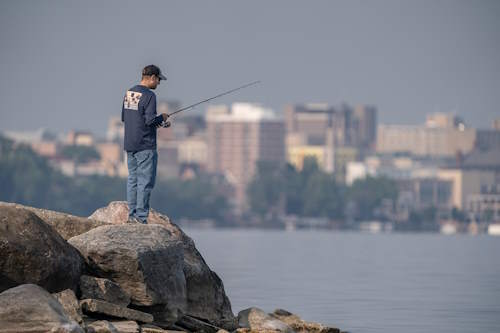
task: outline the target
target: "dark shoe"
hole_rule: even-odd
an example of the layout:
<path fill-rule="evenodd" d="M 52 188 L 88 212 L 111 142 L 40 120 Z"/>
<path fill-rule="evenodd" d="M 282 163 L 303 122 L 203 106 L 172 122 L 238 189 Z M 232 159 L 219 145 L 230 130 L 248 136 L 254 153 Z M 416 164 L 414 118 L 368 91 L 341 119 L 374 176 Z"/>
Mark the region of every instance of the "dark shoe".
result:
<path fill-rule="evenodd" d="M 128 218 L 127 223 L 134 224 L 142 224 L 142 221 L 138 218 L 134 216 L 132 216 Z"/>

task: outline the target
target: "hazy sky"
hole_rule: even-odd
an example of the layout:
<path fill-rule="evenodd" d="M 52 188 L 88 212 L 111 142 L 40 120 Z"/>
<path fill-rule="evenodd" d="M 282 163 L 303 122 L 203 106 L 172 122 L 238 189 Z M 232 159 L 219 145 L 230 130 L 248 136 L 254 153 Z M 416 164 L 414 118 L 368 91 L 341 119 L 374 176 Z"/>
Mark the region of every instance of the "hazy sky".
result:
<path fill-rule="evenodd" d="M 262 80 L 262 84 L 220 99 L 220 103 L 239 101 L 259 102 L 278 111 L 287 103 L 319 102 L 375 105 L 379 111 L 379 121 L 385 123 L 423 123 L 426 112 L 453 111 L 462 116 L 472 126 L 489 127 L 493 118 L 500 117 L 500 1 L 422 1 L 360 1 L 343 1 L 18 1 L 0 1 L 0 130 L 29 130 L 43 127 L 58 131 L 81 129 L 103 134 L 110 116 L 120 114 L 124 91 L 137 82 L 142 66 L 152 63 L 159 65 L 169 79 L 155 91 L 160 99 L 179 99 L 184 106 L 254 80 Z"/>

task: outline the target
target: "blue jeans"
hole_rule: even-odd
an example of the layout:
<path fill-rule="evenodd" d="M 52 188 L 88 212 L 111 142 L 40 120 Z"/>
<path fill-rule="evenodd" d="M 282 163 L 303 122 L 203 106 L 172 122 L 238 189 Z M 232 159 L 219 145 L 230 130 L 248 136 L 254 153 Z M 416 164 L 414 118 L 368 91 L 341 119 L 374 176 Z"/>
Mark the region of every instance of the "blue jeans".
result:
<path fill-rule="evenodd" d="M 150 195 L 155 183 L 158 156 L 156 150 L 143 150 L 136 152 L 127 152 L 127 160 L 129 173 L 127 183 L 127 199 L 129 210 L 129 217 L 136 217 L 146 224 L 149 211 L 149 205 Z"/>

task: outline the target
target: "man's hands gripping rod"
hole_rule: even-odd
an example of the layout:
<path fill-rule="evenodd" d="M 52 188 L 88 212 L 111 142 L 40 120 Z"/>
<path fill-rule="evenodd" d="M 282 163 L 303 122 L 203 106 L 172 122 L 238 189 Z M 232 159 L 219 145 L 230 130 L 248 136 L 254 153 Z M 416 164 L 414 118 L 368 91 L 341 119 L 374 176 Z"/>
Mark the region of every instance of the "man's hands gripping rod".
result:
<path fill-rule="evenodd" d="M 260 83 L 260 81 L 255 81 L 250 83 L 249 83 L 231 90 L 222 93 L 210 98 L 201 101 L 178 110 L 169 114 L 165 113 L 162 113 L 163 120 L 160 126 L 164 128 L 167 128 L 171 126 L 171 122 L 166 120 L 170 117 L 175 114 L 195 107 L 196 106 L 204 103 L 219 97 L 229 94 L 238 90 L 243 89 L 256 84 Z"/>

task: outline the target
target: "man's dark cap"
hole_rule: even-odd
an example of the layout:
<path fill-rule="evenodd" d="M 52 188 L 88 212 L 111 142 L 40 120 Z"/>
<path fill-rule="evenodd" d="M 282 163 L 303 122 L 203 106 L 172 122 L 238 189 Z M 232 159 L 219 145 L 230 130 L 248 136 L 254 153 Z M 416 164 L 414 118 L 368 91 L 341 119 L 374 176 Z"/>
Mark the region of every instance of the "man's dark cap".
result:
<path fill-rule="evenodd" d="M 161 80 L 167 80 L 167 78 L 162 74 L 160 68 L 154 65 L 149 65 L 143 68 L 142 75 L 145 76 L 149 76 L 153 75 L 157 76 Z"/>

